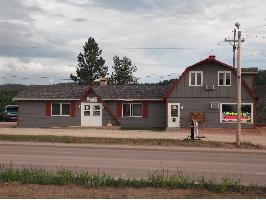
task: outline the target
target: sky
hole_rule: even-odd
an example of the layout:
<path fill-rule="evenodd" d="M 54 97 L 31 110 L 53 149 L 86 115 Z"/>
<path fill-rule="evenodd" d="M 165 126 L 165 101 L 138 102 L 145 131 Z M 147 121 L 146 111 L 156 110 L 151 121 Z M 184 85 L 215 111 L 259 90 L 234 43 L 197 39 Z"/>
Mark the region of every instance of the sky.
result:
<path fill-rule="evenodd" d="M 77 57 L 79 52 L 83 52 L 83 46 L 89 37 L 93 37 L 102 51 L 102 56 L 106 61 L 110 74 L 112 71 L 113 57 L 117 55 L 121 58 L 125 56 L 131 59 L 138 69 L 135 75 L 141 83 L 151 83 L 173 78 L 178 78 L 186 68 L 206 58 L 210 55 L 215 55 L 217 59 L 232 66 L 232 47 L 228 42 L 224 42 L 224 38 L 233 39 L 233 31 L 236 22 L 240 22 L 240 29 L 245 40 L 241 45 L 241 67 L 257 67 L 261 69 L 266 69 L 266 17 L 265 12 L 266 4 L 265 0 L 151 0 L 0 0 L 0 84 L 14 83 L 21 84 L 54 84 L 62 82 L 70 82 L 69 75 L 76 73 L 77 65 Z"/>

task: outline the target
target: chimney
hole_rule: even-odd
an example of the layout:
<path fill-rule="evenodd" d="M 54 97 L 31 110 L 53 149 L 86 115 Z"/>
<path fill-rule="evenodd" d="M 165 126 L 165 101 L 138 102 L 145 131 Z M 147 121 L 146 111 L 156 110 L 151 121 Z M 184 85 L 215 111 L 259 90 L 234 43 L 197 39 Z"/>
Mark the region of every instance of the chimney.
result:
<path fill-rule="evenodd" d="M 209 61 L 211 61 L 215 60 L 215 55 L 210 55 L 209 57 Z"/>
<path fill-rule="evenodd" d="M 101 77 L 99 80 L 101 86 L 106 86 L 108 82 L 108 79 L 105 77 Z"/>

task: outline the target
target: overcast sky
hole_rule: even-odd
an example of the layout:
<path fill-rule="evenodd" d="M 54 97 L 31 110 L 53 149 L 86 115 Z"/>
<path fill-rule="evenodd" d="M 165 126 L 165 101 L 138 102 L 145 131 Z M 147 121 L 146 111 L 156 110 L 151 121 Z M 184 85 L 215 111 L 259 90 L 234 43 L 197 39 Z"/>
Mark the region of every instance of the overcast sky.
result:
<path fill-rule="evenodd" d="M 224 42 L 224 38 L 233 39 L 234 22 L 240 22 L 240 28 L 245 41 L 242 45 L 241 66 L 246 67 L 257 67 L 261 69 L 266 69 L 266 0 L 260 0 L 139 0 L 0 0 L 0 84 L 11 83 L 34 84 L 50 84 L 68 81 L 70 73 L 75 73 L 77 66 L 77 55 L 83 51 L 83 46 L 89 37 L 93 37 L 103 51 L 102 55 L 111 72 L 112 58 L 116 55 L 120 57 L 128 56 L 138 68 L 136 75 L 141 82 L 155 82 L 166 79 L 177 78 L 183 72 L 185 68 L 211 55 L 216 55 L 217 59 L 232 66 L 232 46 Z"/>

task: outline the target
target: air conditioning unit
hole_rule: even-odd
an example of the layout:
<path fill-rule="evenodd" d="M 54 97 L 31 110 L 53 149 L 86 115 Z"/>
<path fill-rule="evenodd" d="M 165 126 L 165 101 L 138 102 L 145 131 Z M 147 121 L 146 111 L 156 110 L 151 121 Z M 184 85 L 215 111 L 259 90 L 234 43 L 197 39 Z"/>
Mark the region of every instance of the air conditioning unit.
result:
<path fill-rule="evenodd" d="M 206 85 L 206 90 L 214 90 L 214 85 Z"/>
<path fill-rule="evenodd" d="M 220 103 L 218 102 L 211 102 L 210 105 L 211 109 L 219 109 L 220 107 Z"/>

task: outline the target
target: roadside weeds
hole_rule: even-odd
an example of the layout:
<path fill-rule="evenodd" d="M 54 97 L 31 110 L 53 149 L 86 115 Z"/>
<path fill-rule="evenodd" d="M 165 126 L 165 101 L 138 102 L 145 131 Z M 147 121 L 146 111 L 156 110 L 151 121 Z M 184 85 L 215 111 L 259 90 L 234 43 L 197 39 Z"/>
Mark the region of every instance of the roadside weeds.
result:
<path fill-rule="evenodd" d="M 139 146 L 143 145 L 148 146 L 168 146 L 191 147 L 197 147 L 214 148 L 237 149 L 265 150 L 266 147 L 261 145 L 256 145 L 250 142 L 243 142 L 239 148 L 235 143 L 225 142 L 210 141 L 198 140 L 193 140 L 165 139 L 149 138 L 151 139 L 141 138 L 120 138 L 98 137 L 87 137 L 65 136 L 43 135 L 10 135 L 0 134 L 0 141 L 26 142 L 41 142 L 58 143 L 62 143 L 71 144 L 69 143 L 78 144 L 94 144 L 127 145 L 135 145 Z"/>
<path fill-rule="evenodd" d="M 118 190 L 118 191 L 130 189 L 136 191 L 141 190 L 153 190 L 155 189 L 159 191 L 176 190 L 183 191 L 195 191 L 195 194 L 188 193 L 186 198 L 192 198 L 200 196 L 202 192 L 214 195 L 226 194 L 226 196 L 231 197 L 237 195 L 244 197 L 245 194 L 252 194 L 251 198 L 265 198 L 266 190 L 265 185 L 242 185 L 240 180 L 231 180 L 227 178 L 224 178 L 219 181 L 213 178 L 211 179 L 206 179 L 203 177 L 195 179 L 183 174 L 179 169 L 175 172 L 171 172 L 166 170 L 158 170 L 150 173 L 148 178 L 143 179 L 125 178 L 118 178 L 103 174 L 96 173 L 80 172 L 62 169 L 55 171 L 48 171 L 44 169 L 29 168 L 15 169 L 11 162 L 10 165 L 0 165 L 0 183 L 1 187 L 6 187 L 10 185 L 19 185 L 20 188 L 24 185 L 30 185 L 34 184 L 36 188 L 42 188 L 49 185 L 65 187 L 69 187 L 70 186 L 89 189 L 100 190 L 100 188 L 108 188 L 112 190 Z M 98 197 L 107 197 L 101 195 Z M 168 196 L 172 198 L 177 196 Z M 64 196 L 65 198 L 70 196 Z"/>

